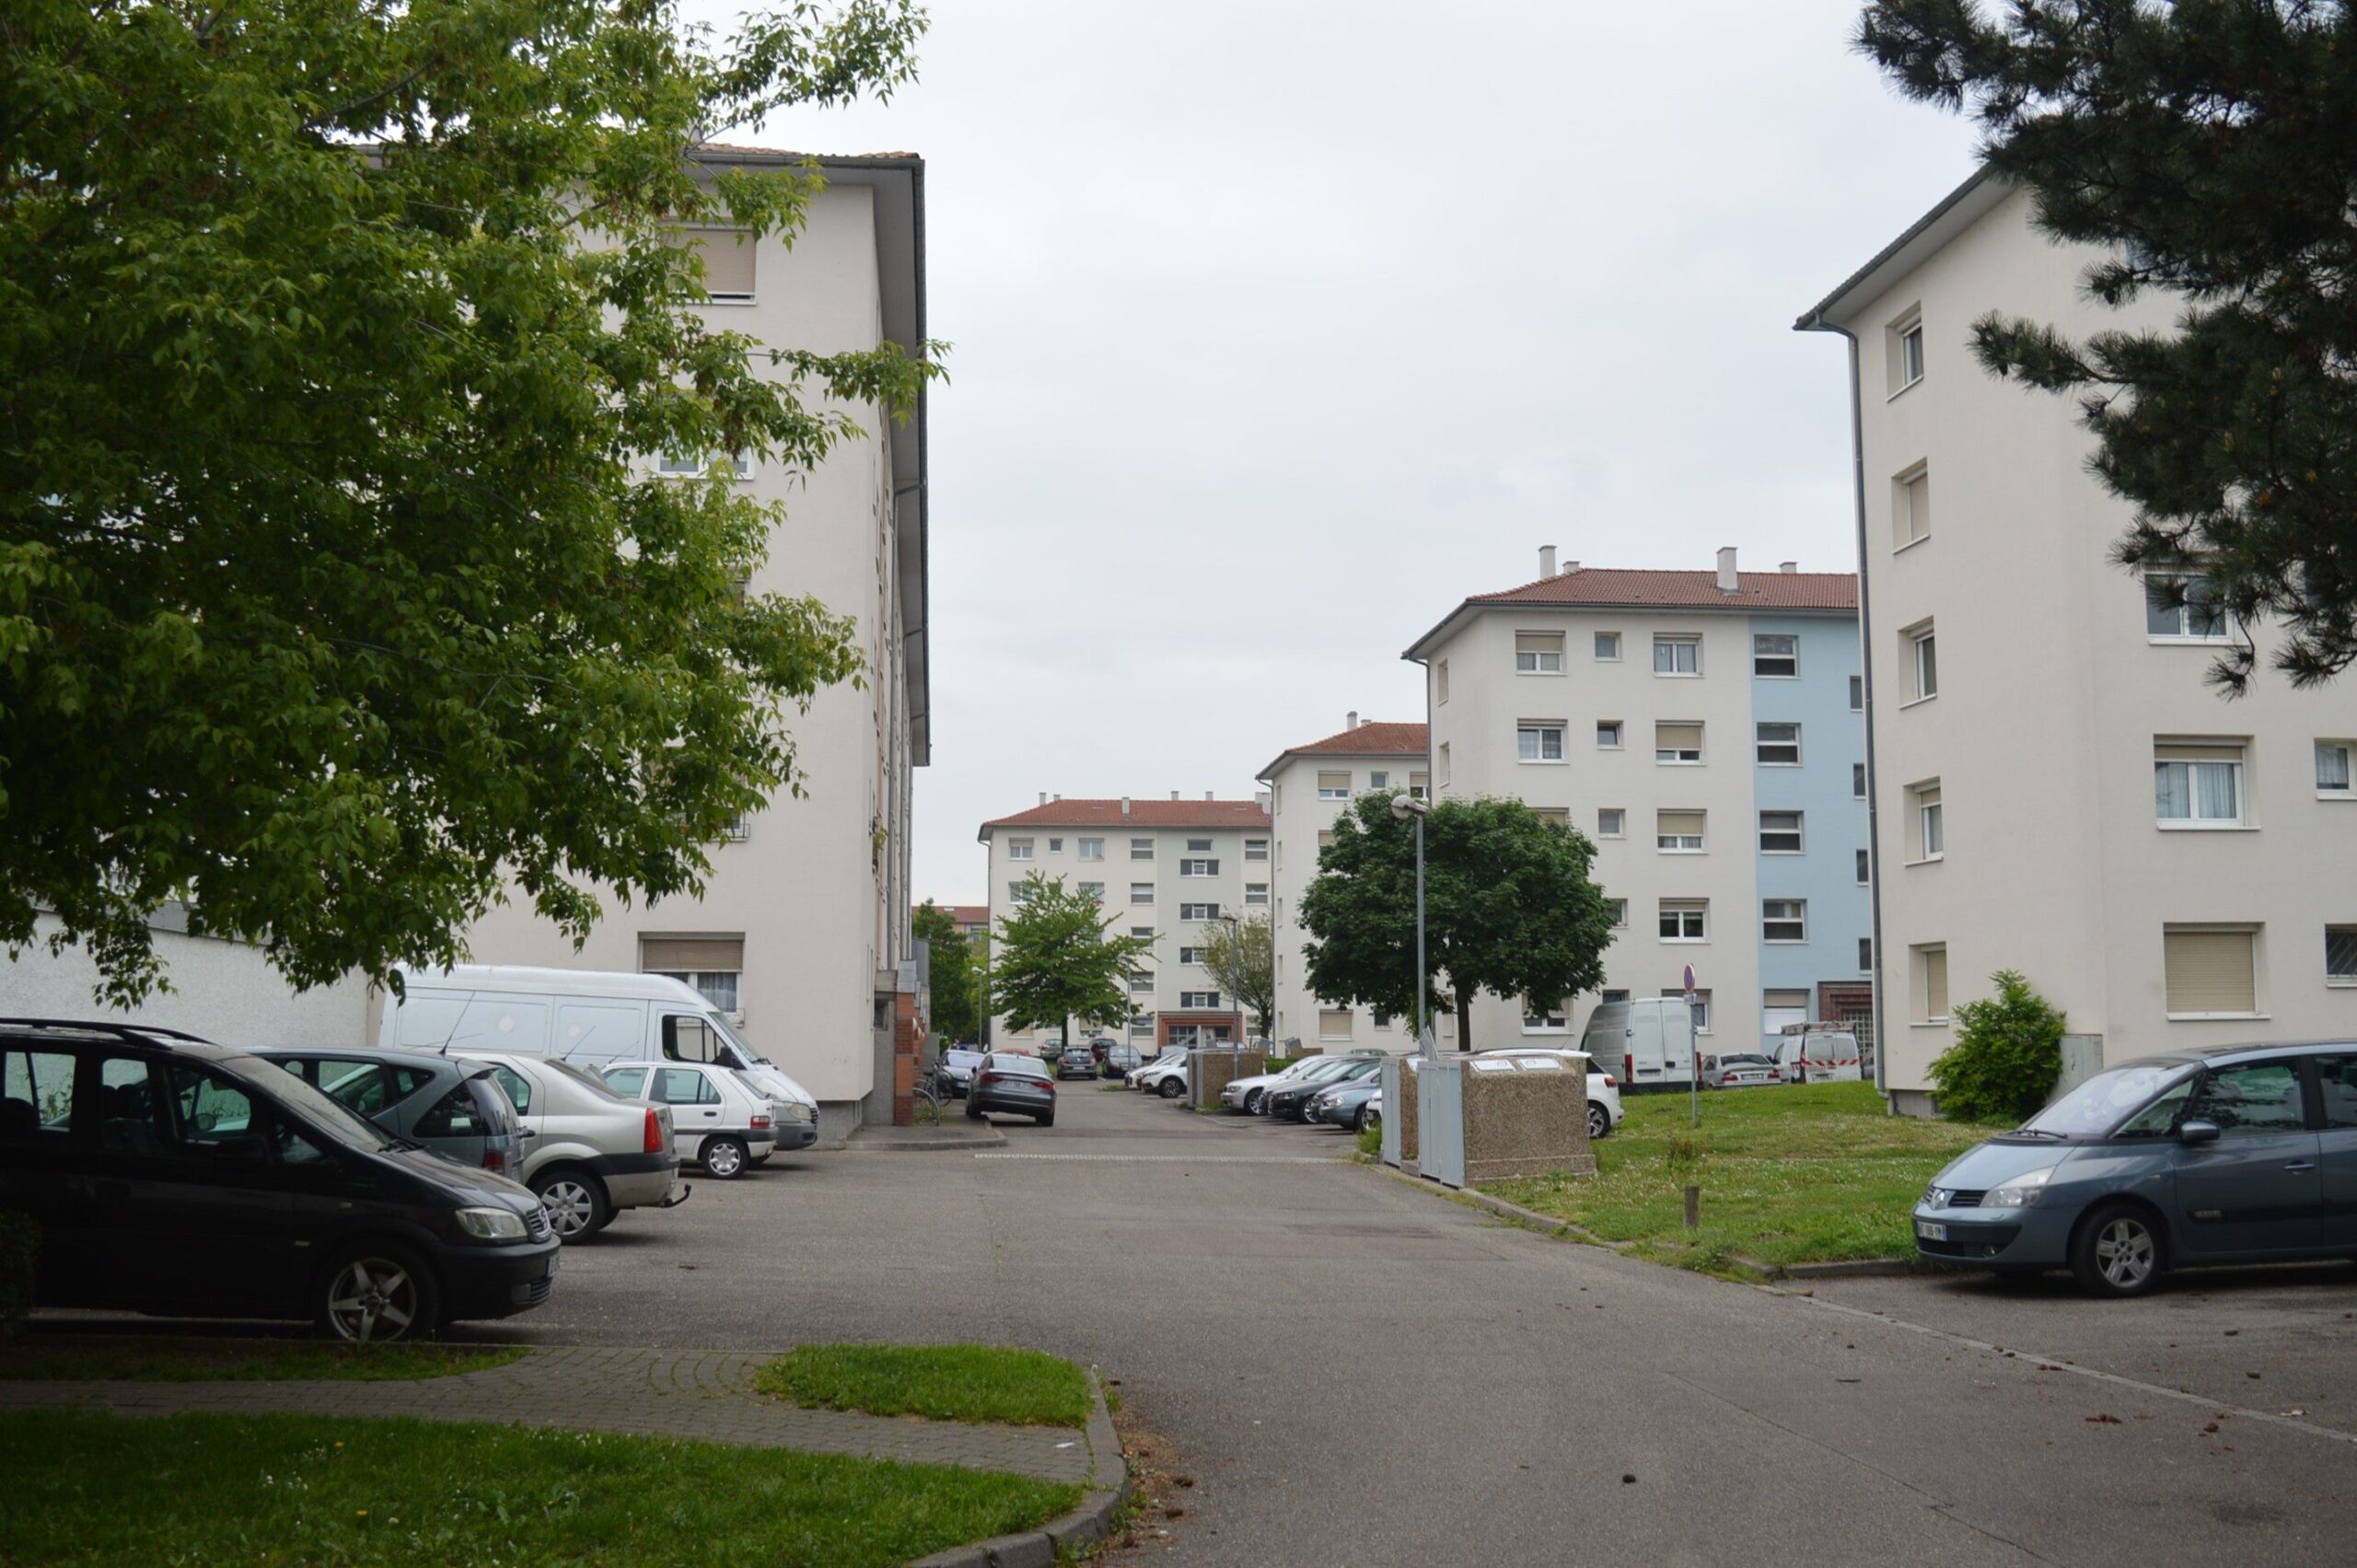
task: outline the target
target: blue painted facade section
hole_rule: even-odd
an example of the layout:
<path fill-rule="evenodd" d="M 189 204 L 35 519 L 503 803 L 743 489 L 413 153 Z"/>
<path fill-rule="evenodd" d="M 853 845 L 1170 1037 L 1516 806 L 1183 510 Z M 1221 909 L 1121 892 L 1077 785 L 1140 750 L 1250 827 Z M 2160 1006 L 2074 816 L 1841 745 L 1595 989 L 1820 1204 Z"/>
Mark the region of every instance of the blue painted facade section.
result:
<path fill-rule="evenodd" d="M 1799 638 L 1799 678 L 1752 676 L 1751 706 L 1754 723 L 1798 723 L 1801 726 L 1801 765 L 1761 766 L 1753 752 L 1755 810 L 1797 810 L 1804 814 L 1804 852 L 1799 854 L 1761 853 L 1754 822 L 1758 899 L 1806 900 L 1806 941 L 1797 944 L 1767 942 L 1762 922 L 1758 964 L 1763 996 L 1750 1000 L 1766 1039 L 1765 992 L 1803 990 L 1809 994 L 1809 1017 L 1820 1016 L 1821 986 L 1864 984 L 1871 976 L 1858 965 L 1860 941 L 1871 935 L 1870 889 L 1857 879 L 1857 853 L 1868 847 L 1866 802 L 1856 794 L 1853 770 L 1865 760 L 1864 714 L 1850 706 L 1851 679 L 1862 672 L 1857 624 L 1852 619 L 1752 616 L 1752 634 L 1786 634 Z"/>

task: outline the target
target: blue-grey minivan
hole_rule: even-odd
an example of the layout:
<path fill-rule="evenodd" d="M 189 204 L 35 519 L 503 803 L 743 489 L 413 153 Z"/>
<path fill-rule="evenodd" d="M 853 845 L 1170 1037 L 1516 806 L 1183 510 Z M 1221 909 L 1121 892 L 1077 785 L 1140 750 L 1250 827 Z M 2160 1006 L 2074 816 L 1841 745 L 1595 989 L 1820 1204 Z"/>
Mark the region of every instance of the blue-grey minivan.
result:
<path fill-rule="evenodd" d="M 2168 1270 L 2195 1266 L 2346 1256 L 2357 1258 L 2357 1041 L 2221 1048 L 2135 1060 L 2109 1068 L 2067 1092 L 2020 1127 L 1970 1149 L 1941 1171 L 1913 1213 L 1919 1255 L 1929 1260 L 2024 1276 L 2067 1265 L 2084 1289 L 2108 1297 L 2142 1295 Z"/>

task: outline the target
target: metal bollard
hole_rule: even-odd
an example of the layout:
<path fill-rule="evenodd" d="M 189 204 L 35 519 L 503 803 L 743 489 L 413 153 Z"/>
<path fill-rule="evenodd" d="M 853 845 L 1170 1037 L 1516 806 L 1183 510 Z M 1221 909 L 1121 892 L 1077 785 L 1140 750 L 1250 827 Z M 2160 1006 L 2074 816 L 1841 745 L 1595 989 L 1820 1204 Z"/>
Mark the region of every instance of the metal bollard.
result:
<path fill-rule="evenodd" d="M 1699 1229 L 1700 1220 L 1699 1213 L 1700 1189 L 1698 1185 L 1686 1185 L 1683 1190 L 1684 1215 L 1684 1227 L 1689 1231 Z"/>

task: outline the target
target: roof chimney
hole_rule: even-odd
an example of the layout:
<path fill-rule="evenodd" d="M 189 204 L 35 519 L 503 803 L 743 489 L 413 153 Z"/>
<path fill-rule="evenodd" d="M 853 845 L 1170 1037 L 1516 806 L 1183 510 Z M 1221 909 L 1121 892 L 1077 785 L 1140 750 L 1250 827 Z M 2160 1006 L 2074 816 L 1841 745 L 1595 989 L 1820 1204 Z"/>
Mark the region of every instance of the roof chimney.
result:
<path fill-rule="evenodd" d="M 1130 796 L 1122 796 L 1121 801 L 1121 814 L 1126 817 L 1132 814 L 1132 801 Z"/>
<path fill-rule="evenodd" d="M 1556 547 L 1550 544 L 1539 546 L 1540 577 L 1550 577 L 1556 575 Z"/>
<path fill-rule="evenodd" d="M 1568 575 L 1574 574 L 1581 570 L 1581 563 L 1575 559 L 1564 563 L 1562 575 Z"/>
<path fill-rule="evenodd" d="M 1355 710 L 1346 713 L 1346 730 L 1355 730 L 1359 726 L 1359 715 Z"/>
<path fill-rule="evenodd" d="M 1048 802 L 1048 793 L 1041 790 L 1039 794 L 1039 805 L 1044 807 Z"/>
<path fill-rule="evenodd" d="M 1797 562 L 1789 560 L 1780 563 L 1779 569 L 1780 574 L 1788 575 L 1797 574 Z"/>
<path fill-rule="evenodd" d="M 1720 592 L 1732 594 L 1738 590 L 1739 583 L 1736 561 L 1737 553 L 1736 547 L 1724 547 L 1717 551 L 1717 587 Z"/>
<path fill-rule="evenodd" d="M 1255 802 L 1263 811 L 1267 811 L 1271 806 L 1272 797 L 1270 790 L 1260 790 L 1255 792 Z"/>
<path fill-rule="evenodd" d="M 1175 789 L 1170 792 L 1169 799 L 1175 803 L 1180 799 L 1180 792 Z"/>
<path fill-rule="evenodd" d="M 1204 801 L 1208 803 L 1215 800 L 1214 792 L 1206 789 L 1203 796 Z"/>

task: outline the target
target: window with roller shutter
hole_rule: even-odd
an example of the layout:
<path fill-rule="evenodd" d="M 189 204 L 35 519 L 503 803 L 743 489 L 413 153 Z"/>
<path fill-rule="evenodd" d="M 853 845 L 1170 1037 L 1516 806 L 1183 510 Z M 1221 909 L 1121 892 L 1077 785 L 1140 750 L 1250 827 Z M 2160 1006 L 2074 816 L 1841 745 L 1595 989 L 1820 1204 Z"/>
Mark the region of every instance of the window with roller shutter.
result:
<path fill-rule="evenodd" d="M 2256 987 L 2256 927 L 2164 927 L 2165 1010 L 2170 1017 L 2247 1016 L 2258 1012 Z"/>

